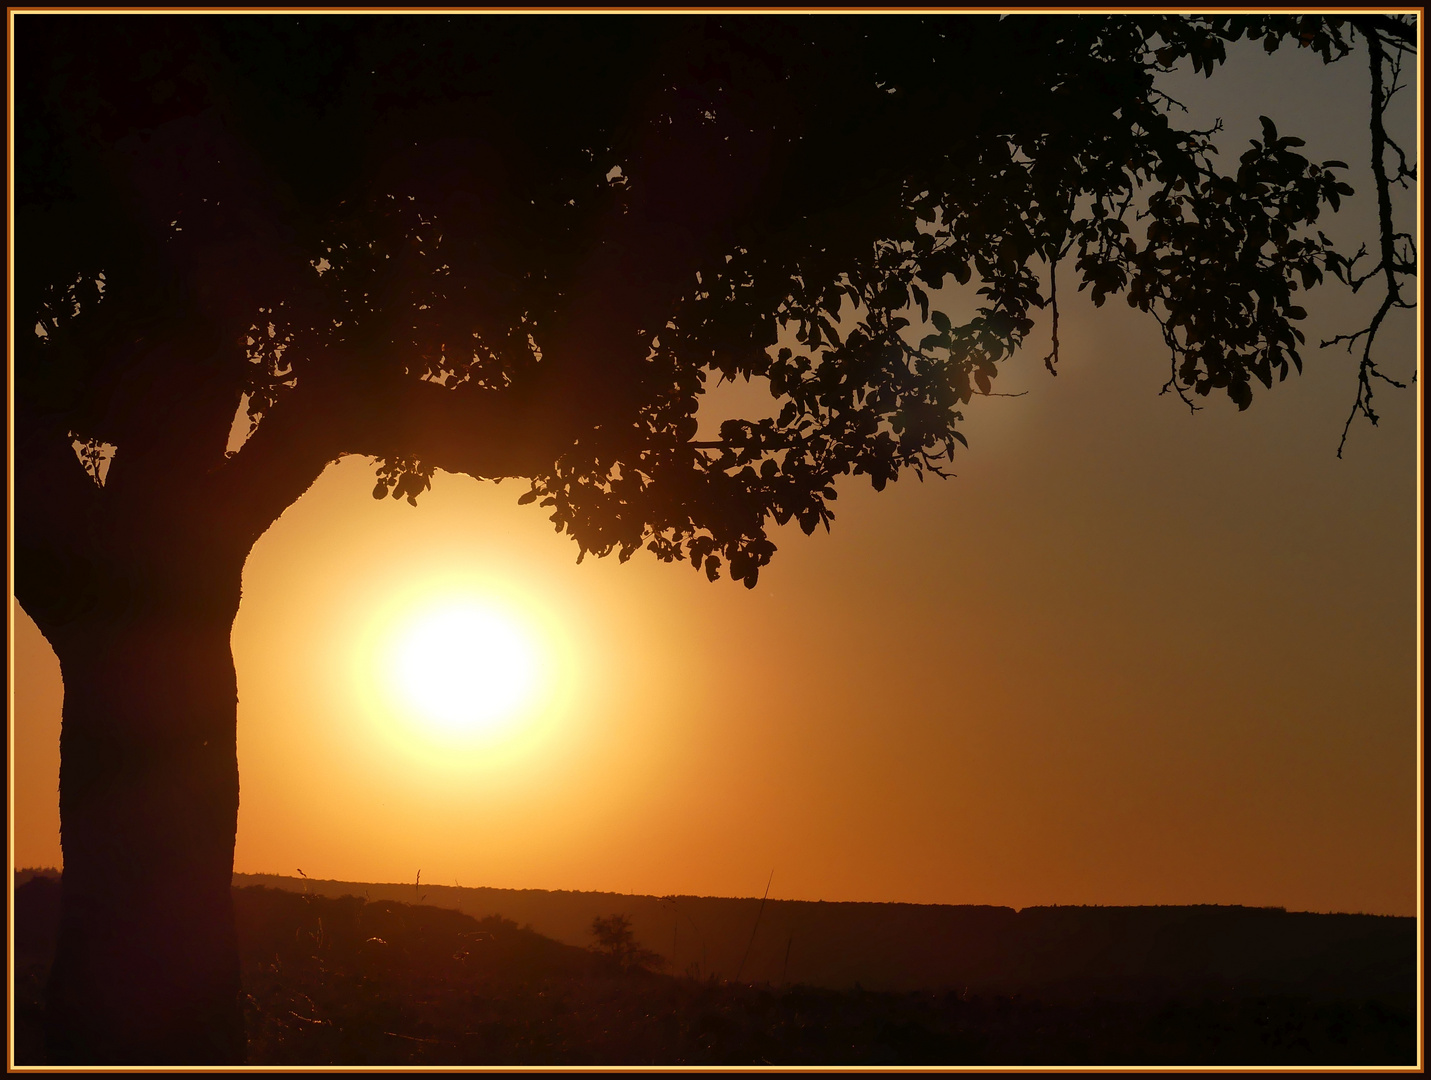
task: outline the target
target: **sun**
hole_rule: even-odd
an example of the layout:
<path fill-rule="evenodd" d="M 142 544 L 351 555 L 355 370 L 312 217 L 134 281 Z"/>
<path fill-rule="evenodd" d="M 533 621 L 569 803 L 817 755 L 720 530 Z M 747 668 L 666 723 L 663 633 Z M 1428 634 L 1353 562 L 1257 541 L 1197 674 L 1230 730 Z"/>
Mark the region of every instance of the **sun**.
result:
<path fill-rule="evenodd" d="M 471 600 L 455 600 L 426 607 L 412 614 L 394 635 L 391 673 L 395 695 L 404 708 L 441 732 L 457 736 L 494 734 L 512 723 L 532 703 L 539 690 L 540 668 L 537 644 L 521 620 L 495 606 Z"/>

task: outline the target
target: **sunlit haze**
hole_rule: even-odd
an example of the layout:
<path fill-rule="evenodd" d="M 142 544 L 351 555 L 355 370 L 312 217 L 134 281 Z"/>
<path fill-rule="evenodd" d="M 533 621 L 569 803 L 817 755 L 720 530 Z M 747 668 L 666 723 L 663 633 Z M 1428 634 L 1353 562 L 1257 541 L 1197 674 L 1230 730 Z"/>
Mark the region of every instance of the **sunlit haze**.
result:
<path fill-rule="evenodd" d="M 390 695 L 394 709 L 416 713 L 426 727 L 447 736 L 493 735 L 504 730 L 536 691 L 539 676 L 536 645 L 512 616 L 460 597 L 444 596 L 396 623 L 390 630 L 391 640 L 387 655 L 373 658 L 386 663 Z"/>

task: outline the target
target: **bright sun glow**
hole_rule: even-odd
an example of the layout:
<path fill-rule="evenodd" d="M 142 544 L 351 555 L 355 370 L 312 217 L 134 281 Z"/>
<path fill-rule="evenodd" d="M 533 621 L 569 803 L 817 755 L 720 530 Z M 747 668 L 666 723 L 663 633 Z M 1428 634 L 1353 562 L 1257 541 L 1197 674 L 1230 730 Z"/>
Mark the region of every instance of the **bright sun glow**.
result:
<path fill-rule="evenodd" d="M 536 645 L 517 620 L 498 610 L 467 601 L 417 612 L 396 636 L 393 674 L 400 697 L 427 722 L 454 735 L 491 732 L 506 725 L 530 703 L 539 683 Z"/>

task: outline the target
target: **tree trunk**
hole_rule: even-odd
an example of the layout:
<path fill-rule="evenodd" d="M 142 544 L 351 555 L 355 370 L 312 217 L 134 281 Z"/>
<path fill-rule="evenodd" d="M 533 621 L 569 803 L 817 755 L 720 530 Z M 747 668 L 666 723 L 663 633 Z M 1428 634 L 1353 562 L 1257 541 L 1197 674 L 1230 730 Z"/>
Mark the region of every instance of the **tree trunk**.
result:
<path fill-rule="evenodd" d="M 58 643 L 64 687 L 60 788 L 61 835 L 64 860 L 62 917 L 47 1006 L 47 1048 L 53 1064 L 219 1064 L 243 1062 L 245 1046 L 238 956 L 231 892 L 238 800 L 236 740 L 236 680 L 229 635 L 237 604 L 237 579 L 229 602 L 197 603 L 192 592 L 178 604 L 147 597 L 143 613 L 89 620 Z"/>

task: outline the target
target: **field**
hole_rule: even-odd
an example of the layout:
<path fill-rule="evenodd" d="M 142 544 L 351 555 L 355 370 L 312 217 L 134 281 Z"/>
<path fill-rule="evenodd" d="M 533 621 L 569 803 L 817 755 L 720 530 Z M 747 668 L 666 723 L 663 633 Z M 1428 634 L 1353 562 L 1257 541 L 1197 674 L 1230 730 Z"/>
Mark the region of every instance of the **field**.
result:
<path fill-rule="evenodd" d="M 1414 926 L 1409 919 L 1373 923 L 1381 937 L 1363 937 L 1361 962 L 1348 967 L 1342 989 L 1325 961 L 1305 989 L 1269 981 L 1250 986 L 1227 982 L 1069 981 L 1037 983 L 1003 992 L 976 987 L 899 990 L 786 985 L 663 971 L 666 957 L 624 967 L 609 955 L 554 939 L 495 914 L 478 918 L 450 907 L 248 885 L 234 888 L 242 955 L 251 1064 L 415 1065 L 498 1064 L 1342 1064 L 1413 1064 L 1416 1052 Z M 39 874 L 16 887 L 15 1012 L 16 1064 L 43 1064 L 43 986 L 58 920 L 59 882 Z M 1378 966 L 1377 949 L 1404 947 L 1413 981 L 1405 981 L 1406 965 Z"/>

